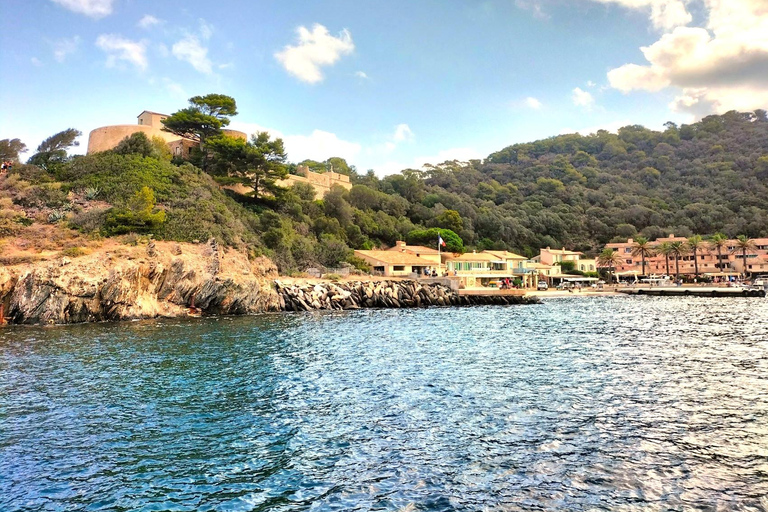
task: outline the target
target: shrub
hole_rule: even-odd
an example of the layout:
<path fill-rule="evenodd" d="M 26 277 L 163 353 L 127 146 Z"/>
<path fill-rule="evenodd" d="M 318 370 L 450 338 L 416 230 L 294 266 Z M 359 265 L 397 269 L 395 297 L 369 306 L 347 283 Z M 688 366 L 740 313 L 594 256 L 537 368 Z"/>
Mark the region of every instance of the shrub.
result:
<path fill-rule="evenodd" d="M 346 261 L 351 264 L 354 268 L 363 272 L 369 273 L 371 270 L 371 266 L 363 259 L 359 257 L 355 256 L 349 256 Z"/>
<path fill-rule="evenodd" d="M 65 249 L 60 252 L 60 256 L 70 257 L 73 258 L 85 255 L 86 251 L 80 247 L 76 246 L 74 247 L 70 247 Z"/>
<path fill-rule="evenodd" d="M 166 219 L 166 214 L 163 210 L 155 211 L 155 201 L 154 192 L 149 188 L 145 186 L 133 196 L 126 208 L 113 208 L 107 212 L 104 228 L 107 235 L 116 235 L 130 233 L 150 233 L 159 230 Z"/>
<path fill-rule="evenodd" d="M 108 209 L 101 208 L 103 209 L 93 209 L 79 213 L 70 220 L 70 227 L 84 233 L 92 233 L 101 230 L 104 226 L 106 220 Z"/>

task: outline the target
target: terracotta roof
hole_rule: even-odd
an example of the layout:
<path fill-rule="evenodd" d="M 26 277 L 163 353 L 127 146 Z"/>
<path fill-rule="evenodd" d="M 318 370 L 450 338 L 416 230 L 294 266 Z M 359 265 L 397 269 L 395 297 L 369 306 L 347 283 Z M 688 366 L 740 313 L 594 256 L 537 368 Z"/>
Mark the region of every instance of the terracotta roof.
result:
<path fill-rule="evenodd" d="M 437 255 L 439 250 L 430 248 L 423 246 L 395 246 L 387 250 L 392 251 L 405 252 L 413 254 L 424 254 Z"/>
<path fill-rule="evenodd" d="M 137 117 L 137 118 L 144 114 L 144 113 L 148 113 L 156 115 L 165 116 L 167 117 L 169 115 L 165 114 L 147 110 L 143 110 Z"/>
<path fill-rule="evenodd" d="M 498 256 L 491 254 L 487 252 L 482 252 L 478 253 L 466 253 L 459 256 L 454 256 L 452 255 L 447 258 L 450 261 L 478 261 L 487 262 L 496 261 L 500 258 Z"/>
<path fill-rule="evenodd" d="M 567 250 L 559 249 L 561 250 L 555 249 L 541 249 L 541 251 L 546 251 L 552 254 L 569 255 L 577 255 L 584 254 L 581 252 L 571 251 Z"/>
<path fill-rule="evenodd" d="M 385 263 L 396 265 L 415 265 L 430 266 L 435 265 L 435 262 L 416 256 L 416 255 L 403 252 L 387 250 L 355 250 L 355 256 L 366 257 Z"/>
<path fill-rule="evenodd" d="M 538 263 L 532 262 L 534 263 L 530 263 L 525 267 L 529 268 L 540 269 L 550 269 L 554 267 L 555 266 Z"/>
<path fill-rule="evenodd" d="M 492 254 L 498 258 L 496 259 L 513 259 L 526 260 L 529 258 L 507 251 L 495 251 L 487 250 L 486 253 Z"/>

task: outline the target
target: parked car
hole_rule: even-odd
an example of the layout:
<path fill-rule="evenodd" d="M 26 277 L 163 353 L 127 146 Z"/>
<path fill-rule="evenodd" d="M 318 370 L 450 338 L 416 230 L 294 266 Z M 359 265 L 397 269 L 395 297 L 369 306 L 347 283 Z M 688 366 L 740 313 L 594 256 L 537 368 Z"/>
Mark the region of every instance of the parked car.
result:
<path fill-rule="evenodd" d="M 544 281 L 539 281 L 537 287 L 538 290 L 543 290 L 541 291 L 548 290 L 548 284 Z"/>

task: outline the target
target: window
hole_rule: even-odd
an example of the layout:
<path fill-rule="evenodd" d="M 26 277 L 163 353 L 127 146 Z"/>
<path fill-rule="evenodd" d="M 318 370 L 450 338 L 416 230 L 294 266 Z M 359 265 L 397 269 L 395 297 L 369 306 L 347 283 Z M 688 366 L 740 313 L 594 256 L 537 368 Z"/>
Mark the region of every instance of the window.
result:
<path fill-rule="evenodd" d="M 393 267 L 393 271 L 404 271 L 405 269 L 406 268 L 402 265 L 396 265 L 394 266 Z"/>
<path fill-rule="evenodd" d="M 630 259 L 626 259 L 628 260 L 625 260 L 627 264 L 631 265 L 632 264 L 632 260 Z"/>
<path fill-rule="evenodd" d="M 139 122 L 138 123 L 139 125 L 143 125 L 143 119 L 139 118 Z"/>
<path fill-rule="evenodd" d="M 632 248 L 628 248 L 630 247 L 627 248 L 626 247 L 624 252 L 626 253 L 630 253 L 632 252 Z"/>

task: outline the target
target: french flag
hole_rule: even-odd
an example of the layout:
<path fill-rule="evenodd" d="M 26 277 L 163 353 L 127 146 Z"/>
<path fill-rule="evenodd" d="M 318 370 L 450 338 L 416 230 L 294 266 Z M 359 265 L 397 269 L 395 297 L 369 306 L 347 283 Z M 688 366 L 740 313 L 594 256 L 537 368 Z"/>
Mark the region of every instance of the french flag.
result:
<path fill-rule="evenodd" d="M 438 235 L 438 245 L 444 247 L 447 245 L 441 237 L 439 233 Z"/>

